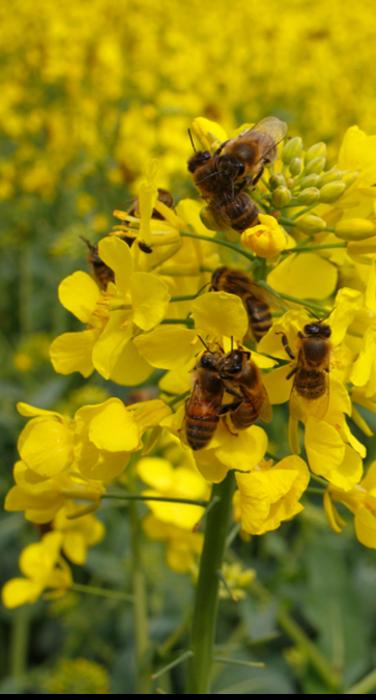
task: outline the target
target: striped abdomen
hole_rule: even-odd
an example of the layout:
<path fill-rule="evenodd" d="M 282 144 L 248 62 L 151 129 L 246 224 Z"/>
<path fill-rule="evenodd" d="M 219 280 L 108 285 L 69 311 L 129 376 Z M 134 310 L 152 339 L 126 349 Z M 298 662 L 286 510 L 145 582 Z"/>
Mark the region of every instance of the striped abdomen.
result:
<path fill-rule="evenodd" d="M 321 369 L 306 369 L 298 367 L 295 377 L 294 386 L 299 395 L 310 400 L 317 399 L 324 395 L 326 391 L 326 377 L 325 372 Z"/>
<path fill-rule="evenodd" d="M 242 299 L 246 307 L 249 319 L 251 331 L 256 341 L 259 341 L 268 332 L 272 325 L 272 315 L 269 306 L 263 301 L 257 298 L 254 295 L 250 294 L 246 297 Z"/>
<path fill-rule="evenodd" d="M 205 415 L 197 416 L 187 415 L 185 424 L 187 441 L 192 450 L 198 450 L 204 448 L 209 443 L 215 432 L 219 419 L 219 415 Z"/>

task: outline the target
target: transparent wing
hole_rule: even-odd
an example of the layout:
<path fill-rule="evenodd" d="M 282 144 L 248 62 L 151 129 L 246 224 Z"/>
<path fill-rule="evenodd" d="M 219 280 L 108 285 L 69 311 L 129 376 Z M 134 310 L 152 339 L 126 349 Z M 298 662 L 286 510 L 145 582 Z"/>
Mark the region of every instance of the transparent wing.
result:
<path fill-rule="evenodd" d="M 238 139 L 240 139 L 245 136 L 248 137 L 255 133 L 263 133 L 271 136 L 276 144 L 283 140 L 287 133 L 288 125 L 277 117 L 270 116 L 263 119 L 252 127 L 239 134 Z"/>

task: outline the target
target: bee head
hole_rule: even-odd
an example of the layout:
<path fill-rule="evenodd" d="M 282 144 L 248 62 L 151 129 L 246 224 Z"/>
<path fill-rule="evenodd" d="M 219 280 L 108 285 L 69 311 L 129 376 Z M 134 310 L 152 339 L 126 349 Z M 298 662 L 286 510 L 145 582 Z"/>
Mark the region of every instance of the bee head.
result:
<path fill-rule="evenodd" d="M 239 350 L 233 350 L 226 355 L 223 360 L 221 368 L 221 375 L 225 376 L 237 374 L 242 371 L 243 367 L 244 359 L 249 360 L 250 356 L 250 351 Z"/>
<path fill-rule="evenodd" d="M 304 326 L 304 332 L 307 336 L 311 336 L 325 338 L 329 338 L 331 335 L 331 329 L 328 325 L 317 322 L 318 323 L 309 323 Z"/>
<path fill-rule="evenodd" d="M 211 154 L 207 151 L 197 151 L 189 158 L 188 163 L 188 171 L 193 173 L 201 166 L 211 158 Z"/>
<path fill-rule="evenodd" d="M 199 361 L 199 366 L 204 369 L 212 371 L 216 371 L 217 369 L 218 357 L 218 353 L 214 353 L 209 351 L 204 352 Z"/>

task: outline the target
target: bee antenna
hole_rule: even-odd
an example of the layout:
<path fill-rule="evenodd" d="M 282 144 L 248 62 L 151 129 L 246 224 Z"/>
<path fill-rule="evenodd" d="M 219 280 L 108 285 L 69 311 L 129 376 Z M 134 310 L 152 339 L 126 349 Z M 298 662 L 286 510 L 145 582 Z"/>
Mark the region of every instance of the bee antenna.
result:
<path fill-rule="evenodd" d="M 187 130 L 190 141 L 194 152 L 197 152 L 192 135 L 191 129 L 189 127 Z"/>
<path fill-rule="evenodd" d="M 197 297 L 206 287 L 210 286 L 211 283 L 209 282 L 207 283 L 206 283 L 200 288 L 199 289 L 196 294 Z"/>
<path fill-rule="evenodd" d="M 94 245 L 85 237 L 81 235 L 78 237 L 86 244 L 90 251 L 92 251 L 95 249 L 95 245 Z"/>
<path fill-rule="evenodd" d="M 197 336 L 207 351 L 210 352 L 209 346 L 207 344 L 199 334 L 198 336 Z"/>
<path fill-rule="evenodd" d="M 234 339 L 232 335 L 231 338 L 231 354 L 233 351 Z"/>

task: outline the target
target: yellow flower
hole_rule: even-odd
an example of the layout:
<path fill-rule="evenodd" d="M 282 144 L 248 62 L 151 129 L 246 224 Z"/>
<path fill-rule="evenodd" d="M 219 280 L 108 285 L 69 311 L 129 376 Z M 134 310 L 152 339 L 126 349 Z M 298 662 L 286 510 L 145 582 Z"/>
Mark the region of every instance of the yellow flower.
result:
<path fill-rule="evenodd" d="M 247 589 L 256 576 L 256 572 L 252 569 L 247 569 L 242 567 L 241 564 L 235 562 L 230 564 L 225 562 L 222 567 L 221 572 L 225 582 L 225 584 L 221 579 L 219 592 L 220 598 L 225 599 L 230 597 L 235 601 L 243 600 L 246 596 Z"/>
<path fill-rule="evenodd" d="M 273 258 L 283 250 L 287 248 L 289 244 L 288 236 L 275 217 L 263 213 L 258 216 L 260 223 L 244 231 L 241 236 L 241 241 L 244 246 L 259 256 L 269 259 Z"/>
<path fill-rule="evenodd" d="M 93 515 L 89 514 L 76 518 L 69 517 L 74 516 L 76 508 L 72 504 L 68 504 L 58 512 L 53 521 L 53 529 L 62 534 L 62 539 L 61 546 L 64 553 L 73 563 L 81 565 L 85 563 L 86 559 L 88 546 L 96 544 L 102 540 L 105 533 L 104 524 Z"/>
<path fill-rule="evenodd" d="M 166 542 L 167 550 L 166 555 L 167 559 L 167 563 L 173 571 L 180 573 L 194 573 L 196 570 L 198 557 L 201 551 L 203 542 L 203 535 L 199 532 L 193 532 L 159 520 L 153 515 L 148 515 L 143 522 L 143 526 L 147 536 L 154 540 Z"/>
<path fill-rule="evenodd" d="M 354 514 L 354 520 L 355 532 L 358 540 L 367 547 L 376 548 L 376 460 L 370 464 L 366 475 L 360 483 L 354 486 L 351 490 L 347 491 L 331 486 L 326 490 L 324 498 L 324 505 L 328 519 L 334 531 L 340 532 L 345 524 L 335 508 L 334 502 L 342 503 L 348 510 Z"/>
<path fill-rule="evenodd" d="M 56 412 L 35 408 L 24 403 L 20 402 L 17 407 L 21 415 L 33 417 L 22 431 L 18 441 L 18 451 L 25 464 L 37 474 L 43 477 L 52 477 L 69 468 L 73 460 L 73 433 L 71 421 Z"/>
<path fill-rule="evenodd" d="M 208 484 L 196 470 L 191 452 L 187 447 L 181 456 L 183 460 L 181 465 L 174 468 L 168 459 L 159 457 L 144 457 L 137 463 L 137 471 L 142 480 L 153 488 L 142 493 L 146 495 L 193 499 L 194 500 L 205 500 L 208 496 Z M 203 508 L 199 506 L 179 503 L 147 501 L 148 506 L 156 517 L 162 522 L 170 523 L 191 531 L 199 521 L 203 513 Z"/>
<path fill-rule="evenodd" d="M 12 579 L 3 586 L 2 596 L 5 607 L 12 608 L 28 603 L 34 603 L 46 589 L 54 590 L 55 594 L 61 595 L 71 586 L 72 580 L 70 570 L 67 564 L 60 556 L 60 549 L 62 541 L 62 535 L 56 531 L 45 535 L 39 543 L 28 545 L 23 551 L 20 558 L 20 568 L 25 577 Z"/>
<path fill-rule="evenodd" d="M 61 303 L 81 320 L 89 324 L 89 329 L 76 333 L 66 333 L 53 340 L 50 351 L 51 360 L 56 371 L 65 374 L 78 371 L 86 377 L 95 369 L 104 377 L 122 384 L 135 385 L 145 380 L 151 371 L 150 365 L 141 357 L 132 341 L 133 336 L 140 330 L 147 331 L 160 323 L 164 316 L 169 302 L 169 296 L 166 284 L 156 275 L 151 273 L 134 271 L 131 253 L 126 243 L 115 237 L 107 237 L 98 244 L 99 257 L 115 272 L 115 284 L 109 283 L 106 293 L 101 291 L 87 273 L 77 272 L 65 279 L 61 284 L 59 290 Z"/>
<path fill-rule="evenodd" d="M 80 503 L 91 503 L 95 507 L 99 504 L 101 496 L 105 491 L 102 483 L 93 479 L 86 479 L 76 474 L 71 476 L 67 471 L 50 478 L 42 477 L 32 470 L 22 461 L 18 461 L 14 467 L 13 475 L 16 483 L 7 494 L 5 501 L 5 510 L 13 512 L 23 511 L 26 519 L 39 524 L 49 523 L 68 500 L 74 500 Z"/>
<path fill-rule="evenodd" d="M 278 528 L 283 521 L 290 519 L 302 510 L 303 506 L 298 502 L 308 485 L 309 481 L 309 472 L 305 462 L 299 457 L 294 454 L 283 459 L 274 465 L 271 461 L 267 462 L 262 462 L 254 469 L 247 474 L 236 474 L 238 489 L 234 498 L 236 518 L 241 523 L 241 527 L 246 533 L 258 535 Z"/>

